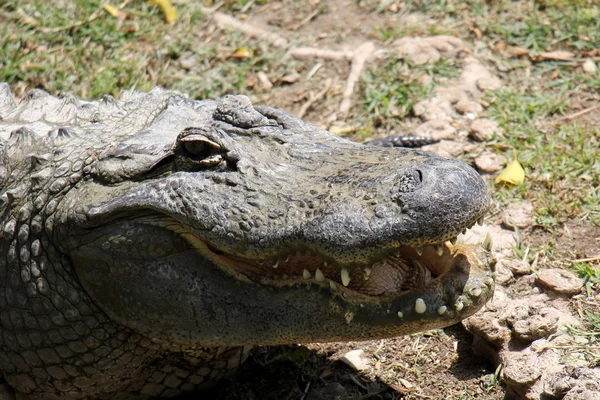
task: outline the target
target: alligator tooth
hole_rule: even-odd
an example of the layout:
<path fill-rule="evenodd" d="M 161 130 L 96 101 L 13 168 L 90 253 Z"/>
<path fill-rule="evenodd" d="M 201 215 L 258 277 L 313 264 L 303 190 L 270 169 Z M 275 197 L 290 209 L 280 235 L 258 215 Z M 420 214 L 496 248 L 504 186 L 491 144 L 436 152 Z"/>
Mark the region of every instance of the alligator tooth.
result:
<path fill-rule="evenodd" d="M 438 244 L 434 245 L 435 250 L 438 256 L 442 256 L 444 251 L 443 245 L 441 244 Z"/>
<path fill-rule="evenodd" d="M 368 280 L 370 276 L 371 270 L 371 268 L 369 267 L 365 267 L 363 271 L 363 278 L 366 280 Z"/>
<path fill-rule="evenodd" d="M 462 301 L 457 301 L 455 304 L 455 310 L 457 311 L 461 311 L 464 307 L 464 303 L 460 302 Z"/>
<path fill-rule="evenodd" d="M 258 259 L 257 264 L 261 266 L 264 265 L 264 260 L 259 260 Z"/>
<path fill-rule="evenodd" d="M 346 268 L 342 268 L 341 273 L 341 279 L 344 286 L 348 286 L 349 282 L 350 282 L 350 278 L 348 270 Z"/>
<path fill-rule="evenodd" d="M 288 255 L 285 260 L 284 262 L 286 263 L 289 262 L 290 256 L 291 255 Z"/>
<path fill-rule="evenodd" d="M 421 314 L 425 313 L 426 309 L 427 309 L 425 301 L 421 298 L 417 298 L 415 304 L 415 312 L 419 314 Z"/>
<path fill-rule="evenodd" d="M 444 305 L 442 306 L 441 306 L 437 309 L 437 313 L 440 315 L 442 315 L 447 311 L 447 307 Z"/>
<path fill-rule="evenodd" d="M 351 323 L 354 316 L 354 313 L 350 312 L 347 312 L 345 315 L 345 319 L 348 325 L 349 324 Z"/>
<path fill-rule="evenodd" d="M 476 288 L 471 289 L 470 293 L 475 297 L 477 297 L 481 295 L 482 291 L 482 289 L 478 287 Z"/>
<path fill-rule="evenodd" d="M 482 244 L 483 246 L 486 250 L 491 251 L 492 249 L 492 238 L 489 232 L 488 232 Z"/>
<path fill-rule="evenodd" d="M 416 253 L 420 256 L 422 256 L 423 252 L 423 248 L 421 247 L 415 247 L 415 249 Z"/>
<path fill-rule="evenodd" d="M 481 217 L 477 220 L 477 224 L 481 226 L 482 226 L 484 221 L 484 217 L 483 216 Z"/>
<path fill-rule="evenodd" d="M 273 266 L 273 268 L 278 268 L 279 264 L 279 260 L 277 260 Z"/>
<path fill-rule="evenodd" d="M 312 276 L 310 272 L 306 269 L 304 269 L 303 272 L 303 278 L 306 280 L 310 279 Z"/>
<path fill-rule="evenodd" d="M 325 279 L 325 278 L 321 270 L 319 269 L 318 268 L 315 272 L 315 280 L 320 283 L 321 281 L 322 283 Z"/>
<path fill-rule="evenodd" d="M 337 286 L 333 281 L 329 281 L 330 288 L 332 291 L 336 291 L 337 290 Z"/>
<path fill-rule="evenodd" d="M 397 314 L 399 318 L 403 318 L 403 314 L 400 310 Z"/>

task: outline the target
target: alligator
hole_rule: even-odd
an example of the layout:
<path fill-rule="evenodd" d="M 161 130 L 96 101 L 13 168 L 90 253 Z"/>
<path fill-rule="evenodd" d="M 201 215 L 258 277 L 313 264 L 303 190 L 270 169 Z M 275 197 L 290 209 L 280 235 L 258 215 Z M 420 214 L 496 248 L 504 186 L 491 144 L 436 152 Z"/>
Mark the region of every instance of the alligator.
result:
<path fill-rule="evenodd" d="M 456 242 L 457 236 L 483 218 L 490 200 L 487 185 L 469 165 L 416 149 L 369 146 L 343 139 L 272 107 L 253 105 L 246 96 L 227 95 L 220 100 L 192 100 L 182 93 L 156 88 L 149 92 L 124 91 L 119 100 L 109 95 L 95 101 L 83 101 L 69 94 L 55 97 L 39 89 L 30 90 L 17 105 L 7 84 L 0 84 L 0 394 L 19 399 L 134 399 L 174 397 L 211 387 L 241 364 L 254 346 L 385 338 L 451 325 L 478 311 L 494 291 L 491 241 L 475 244 Z"/>

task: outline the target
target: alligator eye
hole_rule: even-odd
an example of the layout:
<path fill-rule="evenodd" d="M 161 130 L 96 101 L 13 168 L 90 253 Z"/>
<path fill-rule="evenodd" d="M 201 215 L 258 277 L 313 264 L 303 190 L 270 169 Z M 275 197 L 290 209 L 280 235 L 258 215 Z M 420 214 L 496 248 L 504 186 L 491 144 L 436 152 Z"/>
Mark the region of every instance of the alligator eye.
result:
<path fill-rule="evenodd" d="M 206 143 L 197 141 L 185 141 L 187 142 L 183 142 L 183 147 L 185 151 L 196 158 L 204 158 L 203 155 L 205 155 L 207 150 L 208 150 L 207 147 Z"/>
<path fill-rule="evenodd" d="M 174 149 L 176 164 L 178 168 L 186 170 L 193 170 L 211 168 L 228 168 L 226 157 L 227 150 L 220 144 L 211 139 L 211 132 L 201 128 L 193 127 L 189 127 L 182 131 L 177 139 Z"/>
<path fill-rule="evenodd" d="M 183 155 L 197 162 L 210 158 L 221 153 L 222 147 L 217 143 L 203 136 L 197 135 L 191 135 L 180 139 L 180 147 L 182 155 Z"/>

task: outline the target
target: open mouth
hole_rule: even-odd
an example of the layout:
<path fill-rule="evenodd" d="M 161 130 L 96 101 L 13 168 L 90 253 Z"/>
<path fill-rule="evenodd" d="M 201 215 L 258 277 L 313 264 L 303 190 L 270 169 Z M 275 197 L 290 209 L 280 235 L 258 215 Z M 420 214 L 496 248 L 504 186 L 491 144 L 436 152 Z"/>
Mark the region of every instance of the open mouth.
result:
<path fill-rule="evenodd" d="M 471 274 L 485 276 L 482 280 L 489 289 L 493 284 L 490 271 L 492 267 L 477 254 L 478 248 L 489 252 L 491 248 L 491 237 L 480 244 L 457 243 L 456 237 L 442 243 L 420 247 L 400 247 L 370 265 L 344 265 L 309 250 L 301 250 L 289 251 L 271 259 L 253 259 L 227 254 L 205 243 L 195 243 L 196 248 L 207 254 L 230 274 L 241 280 L 276 287 L 283 287 L 297 285 L 318 285 L 328 289 L 333 293 L 343 296 L 346 300 L 363 303 L 387 301 L 392 301 L 409 292 L 426 291 L 428 287 L 434 286 L 451 274 L 460 274 L 467 280 Z M 470 292 L 475 298 L 480 294 L 476 288 Z"/>

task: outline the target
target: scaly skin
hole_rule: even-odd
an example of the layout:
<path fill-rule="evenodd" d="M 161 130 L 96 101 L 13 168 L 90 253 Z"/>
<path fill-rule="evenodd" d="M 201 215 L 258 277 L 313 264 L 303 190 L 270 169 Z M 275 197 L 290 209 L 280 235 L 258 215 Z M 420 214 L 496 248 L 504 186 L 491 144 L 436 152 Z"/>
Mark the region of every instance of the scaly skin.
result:
<path fill-rule="evenodd" d="M 37 399 L 123 399 L 175 396 L 209 386 L 242 362 L 254 345 L 356 340 L 389 337 L 453 324 L 478 310 L 493 294 L 491 245 L 450 244 L 457 235 L 483 217 L 489 198 L 485 182 L 466 164 L 417 150 L 373 147 L 352 143 L 272 108 L 253 106 L 244 96 L 228 96 L 219 101 L 190 101 L 179 93 L 156 89 L 149 93 L 124 92 L 120 102 L 109 96 L 91 103 L 68 96 L 58 99 L 38 90 L 29 92 L 18 106 L 4 83 L 0 87 L 0 372 L 19 397 Z"/>

